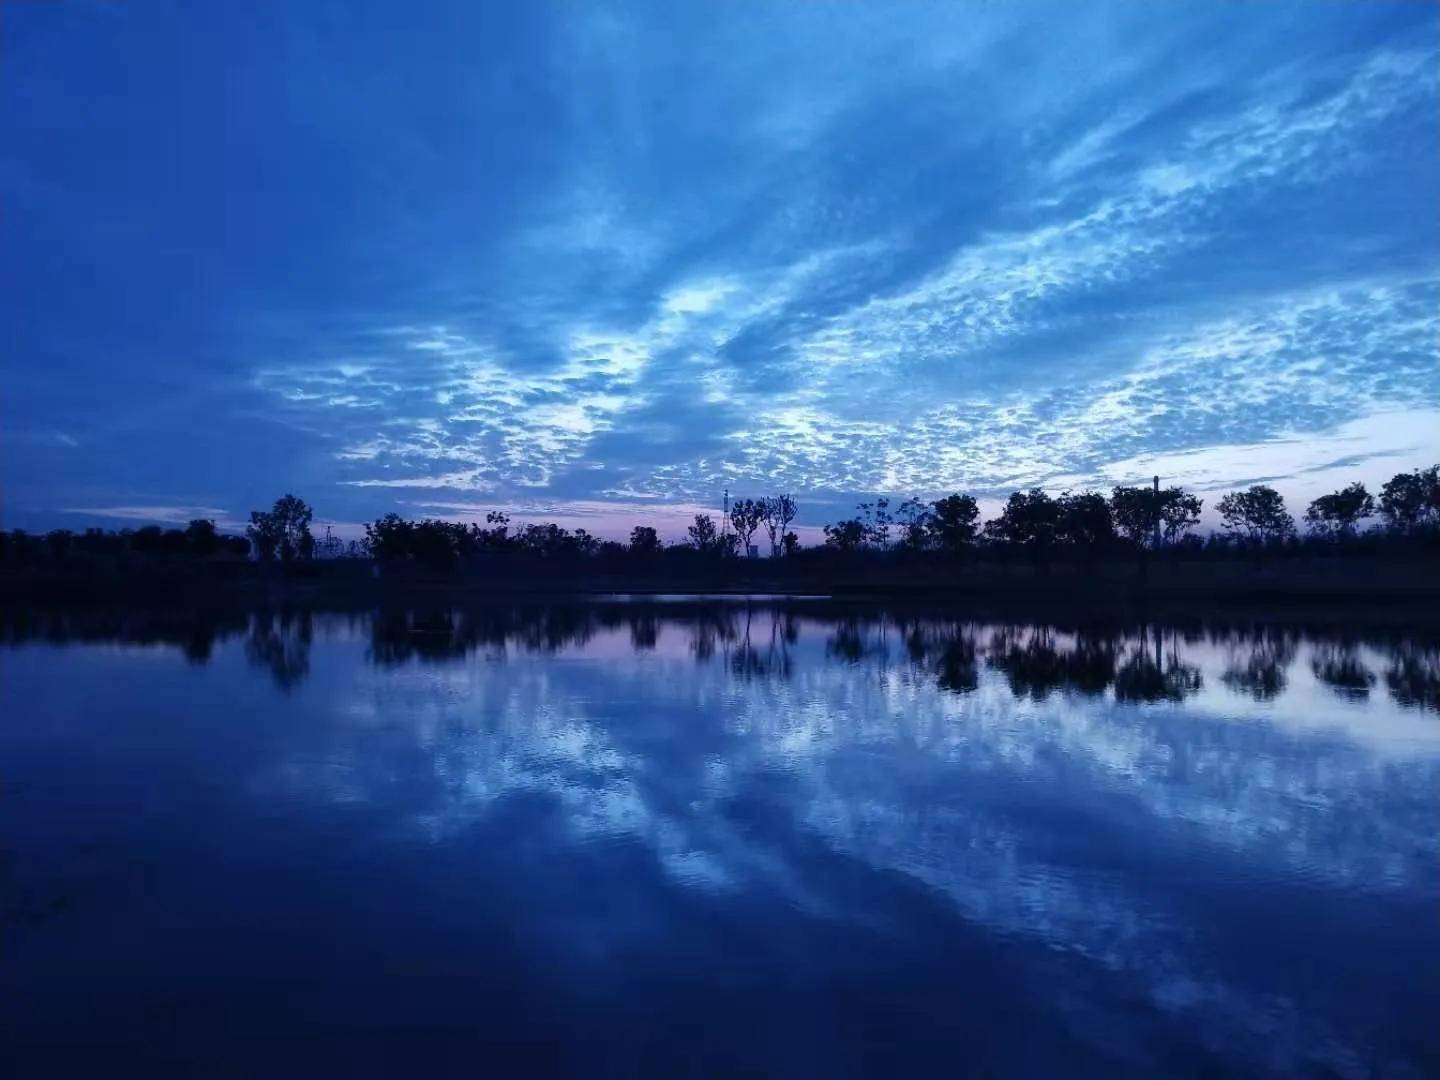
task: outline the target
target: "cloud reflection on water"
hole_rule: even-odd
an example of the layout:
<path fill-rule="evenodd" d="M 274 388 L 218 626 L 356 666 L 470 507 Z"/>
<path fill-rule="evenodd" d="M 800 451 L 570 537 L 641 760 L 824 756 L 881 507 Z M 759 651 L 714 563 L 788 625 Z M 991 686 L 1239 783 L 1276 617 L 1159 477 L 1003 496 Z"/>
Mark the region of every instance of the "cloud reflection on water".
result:
<path fill-rule="evenodd" d="M 1035 953 L 1036 972 L 1076 991 L 1070 1007 L 1084 1011 L 1082 982 L 1104 977 L 1213 1039 L 1281 1069 L 1316 1063 L 1348 1075 L 1364 1064 L 1353 1035 L 1326 1023 L 1328 987 L 1276 987 L 1253 977 L 1242 934 L 1213 913 L 1242 905 L 1433 903 L 1440 727 L 1433 713 L 1440 655 L 1431 641 L 1404 635 L 1367 639 L 1280 626 L 1048 626 L 868 612 L 619 604 L 338 615 L 259 611 L 217 620 L 33 614 L 4 623 L 5 640 L 179 647 L 191 662 L 224 664 L 232 654 L 269 678 L 293 721 L 271 732 L 277 743 L 251 780 L 256 797 L 284 804 L 369 808 L 385 844 L 455 845 L 490 823 L 513 820 L 544 859 L 579 850 L 642 852 L 675 890 L 774 901 L 816 919 L 870 925 L 886 920 L 839 883 L 834 860 L 926 895 L 969 925 Z M 620 950 L 644 925 L 608 917 L 586 927 L 587 950 Z"/>
<path fill-rule="evenodd" d="M 774 612 L 725 612 L 658 620 L 650 610 L 582 615 L 552 612 L 533 622 L 467 615 L 373 623 L 370 654 L 381 666 L 358 680 L 341 711 L 352 722 L 412 725 L 393 737 L 418 741 L 433 771 L 408 826 L 441 843 L 494 813 L 505 800 L 541 795 L 558 803 L 575 844 L 640 843 L 678 887 L 771 895 L 824 919 L 865 919 L 804 866 L 808 843 L 934 892 L 970 923 L 1089 962 L 1140 988 L 1153 1008 L 1185 1016 L 1288 1064 L 1310 1059 L 1347 1072 L 1358 1060 L 1339 1035 L 1309 1017 L 1303 1003 L 1238 983 L 1203 940 L 1217 929 L 1190 923 L 1176 887 L 1217 895 L 1238 887 L 1399 894 L 1431 888 L 1439 846 L 1433 830 L 1434 791 L 1440 790 L 1440 725 L 1416 707 L 1424 693 L 1371 698 L 1334 692 L 1358 670 L 1421 672 L 1434 653 L 1411 642 L 1359 646 L 1273 629 L 1207 632 L 1154 627 L 1093 632 L 890 617 L 819 620 Z M 346 797 L 386 798 L 390 757 L 342 723 L 321 755 L 337 773 L 289 775 L 321 798 L 339 774 Z"/>

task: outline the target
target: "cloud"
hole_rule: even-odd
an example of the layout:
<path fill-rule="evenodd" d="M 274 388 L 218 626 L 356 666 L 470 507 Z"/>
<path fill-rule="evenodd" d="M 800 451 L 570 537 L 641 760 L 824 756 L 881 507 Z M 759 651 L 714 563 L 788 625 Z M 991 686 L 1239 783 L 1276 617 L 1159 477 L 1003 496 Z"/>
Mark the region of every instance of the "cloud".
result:
<path fill-rule="evenodd" d="M 18 443 L 68 449 L 78 448 L 81 444 L 79 439 L 64 431 L 53 429 L 40 429 L 38 430 L 21 430 L 0 432 L 0 440 Z"/>
<path fill-rule="evenodd" d="M 63 513 L 84 515 L 92 517 L 143 522 L 147 524 L 183 525 L 194 519 L 212 519 L 221 527 L 238 528 L 244 524 L 230 519 L 227 511 L 218 507 L 185 505 L 122 505 L 103 507 L 72 507 L 60 508 Z"/>
<path fill-rule="evenodd" d="M 465 490 L 487 490 L 491 485 L 480 479 L 474 471 L 459 471 L 453 473 L 431 476 L 400 477 L 387 479 L 368 479 L 343 481 L 347 486 L 360 487 L 388 487 L 412 489 L 422 489 L 431 488 Z"/>
<path fill-rule="evenodd" d="M 1403 401 L 1432 372 L 1438 278 L 1342 281 L 1241 300 L 1244 310 L 1216 319 L 1213 299 L 1147 308 L 1124 299 L 1134 283 L 1161 278 L 1225 229 L 1224 207 L 1359 168 L 1353 149 L 1380 126 L 1436 98 L 1434 53 L 1414 49 L 1376 52 L 1319 96 L 1303 80 L 1263 79 L 1249 96 L 1187 125 L 1139 160 L 1120 151 L 1149 116 L 1124 109 L 1061 147 L 1047 163 L 1052 205 L 1029 227 L 984 233 L 960 245 L 933 270 L 886 291 L 863 295 L 866 272 L 881 263 L 892 278 L 902 238 L 889 234 L 758 264 L 749 259 L 655 287 L 648 317 L 630 329 L 563 315 L 549 322 L 552 360 L 539 369 L 495 339 L 440 323 L 387 327 L 363 344 L 364 360 L 266 369 L 256 382 L 298 408 L 327 410 L 341 429 L 337 460 L 369 469 L 342 482 L 360 488 L 480 490 L 519 498 L 532 489 L 606 500 L 637 493 L 653 499 L 691 501 L 726 484 L 779 485 L 816 492 L 993 489 L 1065 475 L 1101 479 L 1145 448 L 1159 454 L 1264 444 L 1282 430 L 1322 430 Z M 1072 370 L 1055 345 L 1067 333 L 1094 341 L 1097 354 Z M 577 243 L 598 249 L 612 216 L 600 215 L 578 230 Z M 1109 311 L 1097 312 L 1091 299 L 1104 294 Z"/>
<path fill-rule="evenodd" d="M 1367 483 L 1373 491 L 1392 475 L 1440 460 L 1440 409 L 1396 409 L 1363 416 L 1328 429 L 1290 431 L 1254 444 L 1223 444 L 1167 453 L 1145 454 L 1109 462 L 1091 475 L 1050 478 L 1049 485 L 1067 487 L 1135 484 L 1152 475 L 1160 475 L 1167 484 L 1178 484 L 1202 493 L 1222 491 L 1254 483 L 1283 484 L 1298 504 L 1357 479 Z"/>
<path fill-rule="evenodd" d="M 426 69 L 398 69 L 394 47 L 358 24 L 339 38 L 298 9 L 279 29 L 309 57 L 302 74 L 255 58 L 254 85 L 286 85 L 285 108 L 261 94 L 238 117 L 269 182 L 236 190 L 224 168 L 203 175 L 228 191 L 224 234 L 197 239 L 203 221 L 150 137 L 174 97 L 146 84 L 127 85 L 105 127 L 152 152 L 133 157 L 146 183 L 95 198 L 61 160 L 53 130 L 91 139 L 97 87 L 38 71 L 10 77 L 49 113 L 0 145 L 46 243 L 0 253 L 32 288 L 14 343 L 25 369 L 8 390 L 4 431 L 57 432 L 16 442 L 21 502 L 47 506 L 124 502 L 134 469 L 183 474 L 184 486 L 244 506 L 260 491 L 296 489 L 338 516 L 360 519 L 427 492 L 506 503 L 708 505 L 721 491 L 793 490 L 818 509 L 866 492 L 919 493 L 1106 478 L 1139 459 L 1203 453 L 1236 466 L 1300 432 L 1316 439 L 1396 409 L 1436 407 L 1440 226 L 1427 209 L 1440 182 L 1440 24 L 1403 4 L 1319 10 L 1275 3 L 1241 21 L 1202 8 L 1177 14 L 1136 5 L 932 7 L 899 21 L 878 7 L 767 6 L 751 20 L 690 8 L 659 19 L 641 10 L 598 8 L 554 20 L 513 12 L 499 37 L 461 5 L 409 29 Z M 104 296 L 126 296 L 124 320 L 79 288 L 67 267 L 85 257 Z M 202 418 L 205 453 L 174 454 L 179 416 Z M 1385 433 L 1366 427 L 1348 459 L 1384 460 Z M 74 55 L 108 55 L 108 38 L 79 34 Z M 186 135 L 197 169 L 210 162 L 198 126 Z M 147 260 L 135 261 L 134 235 L 157 237 Z"/>
<path fill-rule="evenodd" d="M 1440 407 L 1433 343 L 1440 332 L 1440 280 L 1385 285 L 1374 283 L 1268 299 L 1256 308 L 1121 346 L 1132 359 L 1125 374 L 998 396 L 973 394 L 965 404 L 947 402 L 918 410 L 903 427 L 885 419 L 851 420 L 817 404 L 760 410 L 752 427 L 736 435 L 728 459 L 746 462 L 750 476 L 793 476 L 804 490 L 934 492 L 959 488 L 997 492 L 1021 486 L 1108 481 L 1120 463 L 1147 447 L 1168 454 L 1233 445 L 1237 461 L 1246 447 L 1299 430 L 1319 433 L 1350 420 L 1392 411 L 1404 403 Z M 712 487 L 723 479 L 723 470 L 682 465 L 654 470 L 655 483 L 662 489 L 684 491 Z M 1363 445 L 1385 446 L 1383 425 L 1361 427 Z M 1417 453 L 1435 455 L 1437 439 L 1422 440 Z"/>

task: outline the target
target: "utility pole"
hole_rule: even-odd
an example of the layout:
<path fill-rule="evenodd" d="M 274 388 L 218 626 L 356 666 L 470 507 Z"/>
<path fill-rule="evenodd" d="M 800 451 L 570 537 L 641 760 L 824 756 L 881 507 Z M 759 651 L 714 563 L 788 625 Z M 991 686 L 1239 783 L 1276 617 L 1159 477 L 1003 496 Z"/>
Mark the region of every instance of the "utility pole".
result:
<path fill-rule="evenodd" d="M 728 536 L 729 497 L 727 485 L 724 490 L 723 496 L 722 519 L 722 543 Z"/>

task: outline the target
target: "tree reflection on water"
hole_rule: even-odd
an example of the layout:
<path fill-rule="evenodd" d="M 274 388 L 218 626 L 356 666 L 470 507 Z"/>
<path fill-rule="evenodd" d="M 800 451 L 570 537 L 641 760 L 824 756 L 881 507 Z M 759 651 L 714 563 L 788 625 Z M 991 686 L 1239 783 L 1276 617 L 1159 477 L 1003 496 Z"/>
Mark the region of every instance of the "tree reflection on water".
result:
<path fill-rule="evenodd" d="M 1215 677 L 1227 690 L 1262 704 L 1283 697 L 1295 677 L 1301 645 L 1307 650 L 1303 665 L 1318 683 L 1345 699 L 1364 700 L 1382 680 L 1392 699 L 1401 706 L 1440 711 L 1440 646 L 1431 635 L 1387 632 L 1364 642 L 1350 632 L 1286 625 L 1179 627 L 1157 623 L 1067 626 L 1021 623 L 991 624 L 878 610 L 837 614 L 748 605 L 694 605 L 673 611 L 660 604 L 573 604 L 379 610 L 360 614 L 323 614 L 301 608 L 243 611 L 137 612 L 79 609 L 13 609 L 0 618 L 0 644 L 116 642 L 178 649 L 191 663 L 207 664 L 217 646 L 241 635 L 249 662 L 270 674 L 278 688 L 292 689 L 306 680 L 317 619 L 346 622 L 368 635 L 370 660 L 380 668 L 461 660 L 478 653 L 497 659 L 510 654 L 546 655 L 583 648 L 598 635 L 624 628 L 633 653 L 654 652 L 665 634 L 684 633 L 693 662 L 707 664 L 718 656 L 738 676 L 786 678 L 793 674 L 802 627 L 815 627 L 824 633 L 824 660 L 849 664 L 905 662 L 929 672 L 943 691 L 964 694 L 978 689 L 982 668 L 998 673 L 1014 698 L 1039 702 L 1056 693 L 1112 697 L 1119 702 L 1180 702 L 1204 689 L 1204 673 L 1187 655 L 1204 646 L 1221 649 L 1226 657 Z"/>

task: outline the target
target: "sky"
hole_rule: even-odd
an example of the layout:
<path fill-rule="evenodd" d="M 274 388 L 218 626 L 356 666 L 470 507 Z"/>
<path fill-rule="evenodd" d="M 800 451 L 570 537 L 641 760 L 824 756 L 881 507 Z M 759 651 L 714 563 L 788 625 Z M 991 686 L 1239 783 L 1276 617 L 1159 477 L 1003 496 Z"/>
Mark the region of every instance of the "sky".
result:
<path fill-rule="evenodd" d="M 858 499 L 976 493 L 989 505 L 1017 487 L 1107 488 L 1160 475 L 1207 498 L 1258 481 L 1279 487 L 1297 515 L 1314 495 L 1440 460 L 1440 6 L 1416 0 L 1245 4 L 1065 3 L 393 3 L 9 1 L 0 21 L 0 528 L 113 527 L 208 516 L 231 526 L 290 491 L 343 533 L 385 512 L 468 520 L 494 508 L 619 536 L 643 520 L 676 535 L 687 516 L 732 496 L 793 492 L 805 527 L 840 518 Z"/>

